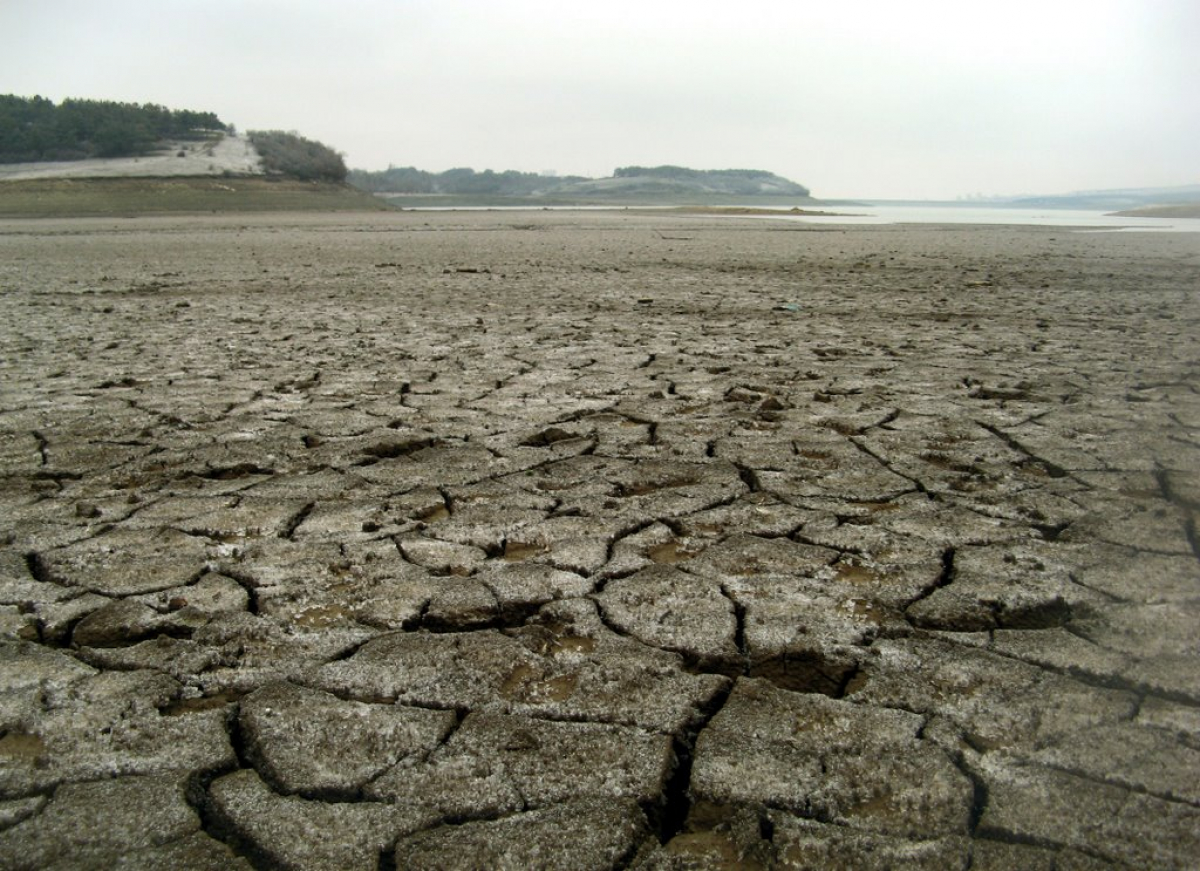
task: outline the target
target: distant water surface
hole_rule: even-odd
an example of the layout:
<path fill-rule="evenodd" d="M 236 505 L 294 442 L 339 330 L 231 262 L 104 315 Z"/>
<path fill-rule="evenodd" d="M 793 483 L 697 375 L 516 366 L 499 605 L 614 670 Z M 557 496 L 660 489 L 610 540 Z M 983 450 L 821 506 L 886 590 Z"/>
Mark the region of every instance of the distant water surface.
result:
<path fill-rule="evenodd" d="M 865 225 L 908 223 L 927 224 L 1028 225 L 1067 227 L 1079 231 L 1145 231 L 1200 232 L 1200 219 L 1178 218 L 1137 218 L 1112 216 L 1102 211 L 1042 208 L 982 207 L 952 205 L 835 205 L 813 204 L 803 208 L 834 213 L 830 215 L 800 215 L 791 213 L 791 205 L 778 207 L 779 215 L 730 215 L 737 218 L 754 217 L 769 220 L 782 219 L 816 224 Z M 673 206 L 593 205 L 586 206 L 558 205 L 442 206 L 421 204 L 407 208 L 426 211 L 575 211 L 672 210 Z M 760 204 L 748 204 L 745 208 L 768 209 Z M 714 208 L 730 207 L 723 203 Z M 721 217 L 718 212 L 710 217 Z"/>
<path fill-rule="evenodd" d="M 908 223 L 1024 225 L 1059 226 L 1098 231 L 1153 231 L 1200 232 L 1200 219 L 1115 217 L 1100 211 L 1091 210 L 1006 208 L 1000 207 L 863 205 L 855 206 L 818 207 L 823 210 L 854 215 L 849 217 L 791 215 L 781 208 L 781 218 L 816 223 L 861 224 L 881 224 Z"/>

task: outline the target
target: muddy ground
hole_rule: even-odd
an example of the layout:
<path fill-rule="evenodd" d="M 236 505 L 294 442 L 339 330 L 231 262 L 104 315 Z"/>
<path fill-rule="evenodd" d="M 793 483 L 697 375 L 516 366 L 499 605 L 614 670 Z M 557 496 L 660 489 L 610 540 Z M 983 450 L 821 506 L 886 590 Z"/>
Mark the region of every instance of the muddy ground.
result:
<path fill-rule="evenodd" d="M 765 220 L 623 213 L 485 212 L 0 222 L 0 865 L 10 868 L 481 868 L 1193 868 L 1200 848 L 1200 583 L 1196 526 L 1200 492 L 1200 235 L 1075 232 L 1063 228 L 824 226 Z"/>

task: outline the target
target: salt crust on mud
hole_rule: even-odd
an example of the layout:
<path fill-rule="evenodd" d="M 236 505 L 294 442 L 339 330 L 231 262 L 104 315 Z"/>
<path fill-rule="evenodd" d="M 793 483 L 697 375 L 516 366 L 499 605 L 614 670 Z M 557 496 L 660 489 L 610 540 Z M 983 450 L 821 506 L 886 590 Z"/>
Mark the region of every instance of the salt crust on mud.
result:
<path fill-rule="evenodd" d="M 1200 501 L 1200 249 L 1196 235 L 1075 234 L 1064 228 L 818 226 L 708 216 L 517 212 L 0 221 L 0 864 L 5 867 L 556 868 L 1191 868 L 1200 852 L 1200 577 L 1195 530 Z"/>

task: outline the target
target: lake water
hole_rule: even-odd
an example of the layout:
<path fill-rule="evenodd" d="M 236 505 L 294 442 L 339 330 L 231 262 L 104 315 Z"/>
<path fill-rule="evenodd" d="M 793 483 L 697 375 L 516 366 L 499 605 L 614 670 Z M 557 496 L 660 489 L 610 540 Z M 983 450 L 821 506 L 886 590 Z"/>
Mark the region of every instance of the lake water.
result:
<path fill-rule="evenodd" d="M 1088 210 L 947 206 L 847 206 L 829 207 L 824 210 L 855 215 L 852 217 L 796 216 L 781 210 L 780 219 L 828 224 L 882 224 L 905 223 L 1037 225 L 1068 227 L 1079 230 L 1106 231 L 1149 231 L 1200 232 L 1200 219 L 1115 217 L 1100 211 Z M 775 221 L 775 216 L 762 216 Z"/>
<path fill-rule="evenodd" d="M 1078 231 L 1121 232 L 1141 231 L 1200 232 L 1200 219 L 1178 218 L 1135 218 L 1111 216 L 1102 211 L 1042 208 L 1038 209 L 947 205 L 904 206 L 900 205 L 818 205 L 808 208 L 838 213 L 839 216 L 808 216 L 791 214 L 788 207 L 778 208 L 779 215 L 736 216 L 778 220 L 798 221 L 817 224 L 858 225 L 907 223 L 928 224 L 976 224 L 1062 226 Z M 505 206 L 434 206 L 423 205 L 408 208 L 432 211 L 488 211 L 573 210 L 608 211 L 657 209 L 668 210 L 676 207 L 608 205 L 576 206 L 541 206 L 527 205 Z M 749 208 L 764 209 L 760 204 Z"/>

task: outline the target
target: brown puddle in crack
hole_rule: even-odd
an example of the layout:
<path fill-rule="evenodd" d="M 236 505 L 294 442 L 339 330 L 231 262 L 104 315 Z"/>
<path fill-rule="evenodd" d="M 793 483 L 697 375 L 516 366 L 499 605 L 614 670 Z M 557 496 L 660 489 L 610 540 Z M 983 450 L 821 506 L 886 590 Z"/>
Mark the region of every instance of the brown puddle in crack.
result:
<path fill-rule="evenodd" d="M 593 652 L 597 646 L 594 638 L 575 634 L 566 626 L 559 624 L 549 624 L 544 626 L 529 627 L 529 632 L 524 635 L 525 640 L 534 642 L 529 648 L 540 656 L 551 657 L 561 654 L 584 654 Z"/>
<path fill-rule="evenodd" d="M 521 664 L 514 669 L 500 686 L 499 691 L 504 698 L 514 698 L 519 690 L 524 684 L 537 676 L 538 670 L 527 664 Z"/>
<path fill-rule="evenodd" d="M 765 869 L 765 865 L 747 860 L 742 851 L 729 833 L 717 831 L 684 832 L 671 839 L 664 847 L 664 853 L 673 858 L 677 858 L 683 863 L 682 867 L 703 867 L 729 869 Z"/>
<path fill-rule="evenodd" d="M 656 564 L 673 564 L 685 561 L 693 557 L 695 553 L 686 549 L 676 540 L 672 539 L 668 542 L 650 547 L 646 552 L 646 557 Z"/>
<path fill-rule="evenodd" d="M 445 505 L 438 505 L 416 515 L 417 520 L 427 523 L 433 523 L 450 517 L 450 512 Z"/>
<path fill-rule="evenodd" d="M 888 793 L 873 796 L 844 809 L 842 813 L 852 820 L 857 818 L 871 820 L 881 817 L 899 819 L 904 818 L 904 811 L 896 797 Z"/>
<path fill-rule="evenodd" d="M 161 711 L 163 716 L 179 716 L 191 713 L 222 708 L 239 700 L 243 694 L 233 691 L 225 691 L 210 696 L 186 699 L 177 699 L 167 704 Z"/>
<path fill-rule="evenodd" d="M 883 623 L 887 615 L 886 610 L 874 602 L 864 599 L 847 599 L 851 613 L 856 617 L 862 618 L 869 622 L 879 625 Z"/>
<path fill-rule="evenodd" d="M 859 584 L 867 584 L 879 582 L 884 577 L 880 573 L 868 567 L 852 563 L 840 563 L 835 566 L 835 580 L 842 583 Z"/>
<path fill-rule="evenodd" d="M 596 643 L 594 639 L 584 636 L 565 635 L 567 636 L 557 636 L 553 641 L 549 652 L 551 656 L 561 653 L 589 653 L 595 650 Z"/>
<path fill-rule="evenodd" d="M 578 676 L 574 674 L 568 674 L 545 680 L 533 685 L 530 689 L 528 700 L 532 702 L 561 702 L 573 695 L 578 683 Z"/>
<path fill-rule="evenodd" d="M 353 613 L 344 607 L 337 605 L 326 605 L 307 608 L 294 615 L 292 621 L 294 625 L 310 628 L 323 628 L 337 623 L 354 619 Z"/>
<path fill-rule="evenodd" d="M 9 732 L 0 738 L 0 757 L 7 757 L 11 759 L 37 760 L 45 754 L 46 746 L 41 736 L 16 732 Z"/>
<path fill-rule="evenodd" d="M 578 676 L 574 674 L 559 675 L 551 678 L 539 678 L 540 671 L 529 664 L 521 664 L 516 667 L 505 680 L 499 690 L 501 697 L 511 700 L 531 704 L 539 704 L 565 701 L 574 693 L 578 683 Z"/>
<path fill-rule="evenodd" d="M 521 561 L 529 559 L 541 554 L 548 552 L 549 548 L 545 545 L 524 543 L 520 542 L 506 541 L 502 558 L 506 561 L 511 562 Z"/>
<path fill-rule="evenodd" d="M 772 867 L 770 845 L 763 837 L 762 817 L 759 812 L 731 805 L 716 804 L 699 798 L 690 807 L 682 830 L 663 846 L 663 853 L 682 862 L 679 867 L 712 868 L 742 871 L 755 871 Z"/>

